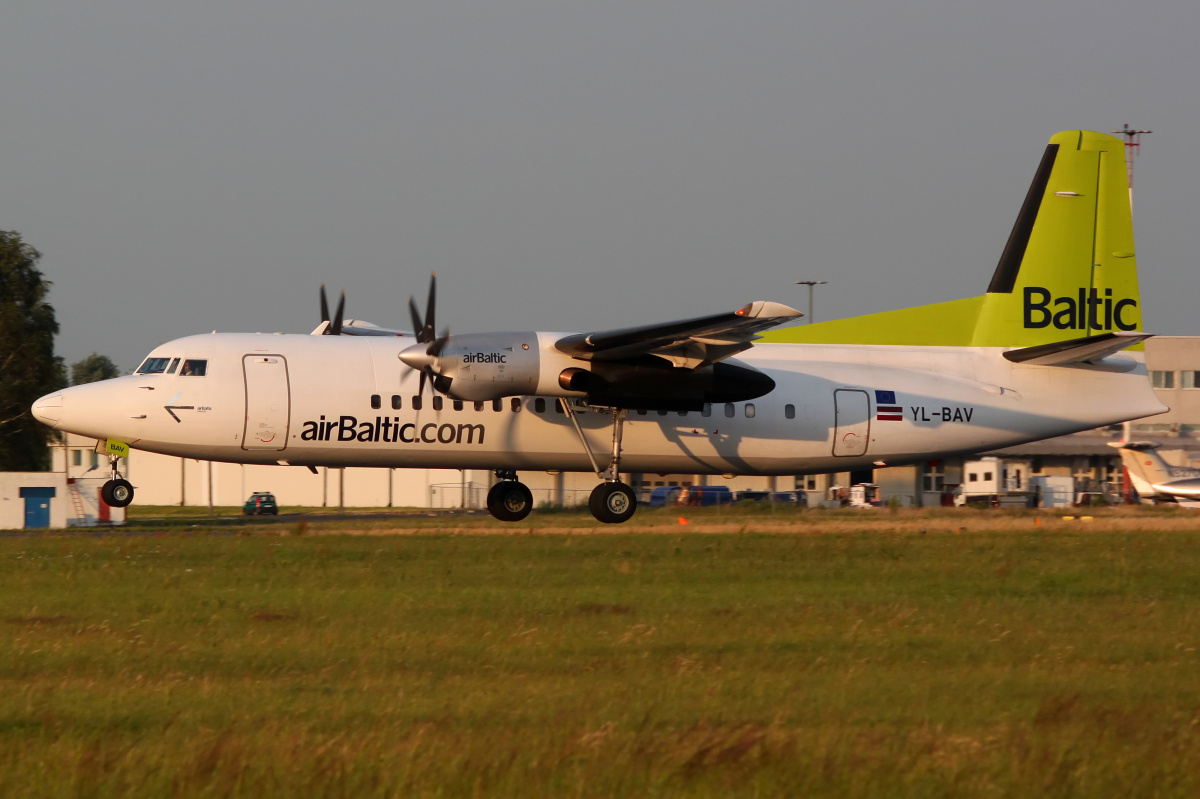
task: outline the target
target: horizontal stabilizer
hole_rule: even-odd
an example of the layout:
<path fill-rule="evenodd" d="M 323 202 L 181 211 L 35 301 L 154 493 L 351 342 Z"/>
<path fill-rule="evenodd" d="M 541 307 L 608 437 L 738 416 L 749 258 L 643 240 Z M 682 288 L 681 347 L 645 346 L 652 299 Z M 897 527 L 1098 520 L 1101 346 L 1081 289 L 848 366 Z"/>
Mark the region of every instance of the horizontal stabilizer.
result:
<path fill-rule="evenodd" d="M 1018 349 L 1005 352 L 1004 357 L 1012 362 L 1033 365 L 1060 366 L 1080 363 L 1095 362 L 1153 336 L 1145 333 L 1119 331 Z"/>

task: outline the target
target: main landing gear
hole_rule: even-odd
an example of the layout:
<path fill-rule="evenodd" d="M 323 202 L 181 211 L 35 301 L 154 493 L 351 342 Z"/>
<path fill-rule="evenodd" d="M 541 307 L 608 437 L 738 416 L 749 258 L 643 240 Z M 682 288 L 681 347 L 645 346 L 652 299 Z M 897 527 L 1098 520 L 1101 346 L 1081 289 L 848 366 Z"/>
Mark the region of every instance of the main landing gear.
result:
<path fill-rule="evenodd" d="M 633 488 L 619 481 L 619 468 L 622 428 L 627 411 L 623 409 L 612 409 L 613 421 L 613 437 L 610 463 L 606 469 L 601 470 L 581 429 L 575 414 L 568 401 L 562 400 L 563 408 L 573 423 L 597 475 L 603 481 L 590 494 L 588 507 L 594 517 L 604 523 L 623 523 L 632 517 L 637 507 L 637 500 Z M 488 491 L 487 508 L 496 519 L 503 521 L 521 521 L 531 512 L 533 504 L 532 493 L 524 484 L 518 481 L 514 470 L 502 469 L 495 472 L 500 481 Z"/>
<path fill-rule="evenodd" d="M 487 509 L 498 520 L 511 522 L 523 520 L 533 509 L 533 498 L 530 489 L 518 480 L 515 471 L 503 469 L 495 472 L 500 481 L 489 490 L 487 497 Z"/>
<path fill-rule="evenodd" d="M 134 488 L 129 482 L 123 479 L 117 468 L 118 457 L 110 454 L 110 462 L 111 478 L 102 485 L 101 496 L 105 503 L 112 507 L 125 507 L 132 503 L 134 496 Z"/>
<path fill-rule="evenodd" d="M 589 509 L 594 517 L 601 522 L 612 524 L 628 521 L 637 509 L 637 500 L 632 487 L 619 481 L 619 467 L 623 426 L 627 413 L 626 409 L 611 408 L 613 419 L 613 432 L 610 462 L 605 470 L 600 469 L 569 401 L 564 399 L 562 405 L 573 424 L 596 473 L 603 482 L 594 488 L 589 498 Z"/>

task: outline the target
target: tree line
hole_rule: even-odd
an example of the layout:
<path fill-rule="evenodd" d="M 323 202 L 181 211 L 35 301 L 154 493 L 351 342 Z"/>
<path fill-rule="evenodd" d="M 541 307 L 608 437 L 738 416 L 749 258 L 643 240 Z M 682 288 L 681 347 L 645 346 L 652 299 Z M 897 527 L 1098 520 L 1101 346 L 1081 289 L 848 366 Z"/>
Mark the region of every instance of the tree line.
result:
<path fill-rule="evenodd" d="M 39 471 L 47 469 L 50 461 L 49 444 L 59 439 L 57 433 L 33 418 L 29 409 L 36 398 L 68 386 L 67 371 L 63 359 L 54 353 L 54 338 L 59 329 L 54 310 L 46 298 L 52 284 L 37 267 L 42 254 L 23 240 L 17 231 L 0 231 L 0 471 Z M 75 385 L 118 376 L 119 371 L 110 359 L 96 352 L 70 366 L 70 383 Z"/>

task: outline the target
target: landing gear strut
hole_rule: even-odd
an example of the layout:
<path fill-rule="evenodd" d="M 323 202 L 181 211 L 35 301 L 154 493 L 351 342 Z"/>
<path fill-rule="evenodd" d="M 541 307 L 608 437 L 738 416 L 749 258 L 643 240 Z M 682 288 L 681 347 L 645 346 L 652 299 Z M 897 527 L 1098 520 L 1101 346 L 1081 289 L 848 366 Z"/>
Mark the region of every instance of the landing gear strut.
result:
<path fill-rule="evenodd" d="M 112 507 L 125 507 L 132 503 L 134 496 L 134 488 L 129 482 L 123 479 L 117 468 L 118 457 L 110 454 L 110 464 L 111 478 L 102 485 L 101 496 L 105 503 Z"/>
<path fill-rule="evenodd" d="M 627 413 L 626 409 L 612 408 L 611 412 L 613 417 L 613 434 L 610 461 L 607 469 L 601 470 L 598 465 L 569 401 L 564 399 L 562 405 L 573 424 L 597 475 L 603 482 L 594 488 L 589 498 L 589 510 L 596 519 L 604 523 L 623 523 L 632 517 L 637 507 L 637 500 L 632 487 L 619 481 L 619 469 L 623 426 Z"/>
<path fill-rule="evenodd" d="M 519 521 L 528 516 L 533 507 L 533 497 L 528 487 L 518 481 L 514 470 L 496 470 L 496 476 L 500 481 L 489 490 L 487 497 L 487 508 L 496 520 L 511 522 Z"/>

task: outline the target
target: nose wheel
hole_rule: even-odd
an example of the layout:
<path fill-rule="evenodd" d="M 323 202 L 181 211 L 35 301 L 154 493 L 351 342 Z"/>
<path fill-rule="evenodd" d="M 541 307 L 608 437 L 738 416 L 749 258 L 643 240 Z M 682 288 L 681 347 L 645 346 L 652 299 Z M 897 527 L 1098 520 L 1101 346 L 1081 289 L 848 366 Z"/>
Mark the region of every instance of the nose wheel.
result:
<path fill-rule="evenodd" d="M 101 497 L 108 506 L 124 508 L 133 502 L 134 495 L 134 487 L 122 477 L 117 468 L 117 456 L 110 456 L 111 479 L 105 482 L 101 488 Z"/>

